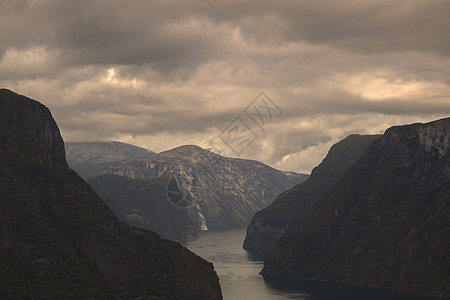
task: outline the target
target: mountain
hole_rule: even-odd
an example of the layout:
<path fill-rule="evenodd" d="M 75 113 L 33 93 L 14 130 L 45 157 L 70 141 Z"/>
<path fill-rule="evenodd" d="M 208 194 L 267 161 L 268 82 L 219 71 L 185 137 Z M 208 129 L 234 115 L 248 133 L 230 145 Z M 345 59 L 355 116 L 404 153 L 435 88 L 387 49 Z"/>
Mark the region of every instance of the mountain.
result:
<path fill-rule="evenodd" d="M 358 159 L 362 157 L 372 141 L 380 137 L 377 135 L 351 135 L 332 146 L 322 163 L 313 169 L 311 175 L 306 181 L 279 195 L 274 202 L 254 215 L 250 224 L 247 229 L 247 234 L 244 243 L 244 248 L 253 254 L 257 259 L 263 259 L 274 242 L 289 232 L 293 231 L 299 224 L 310 209 L 317 198 L 337 184 L 344 174 Z"/>
<path fill-rule="evenodd" d="M 98 175 L 97 171 L 109 163 L 119 161 L 130 158 L 142 157 L 154 153 L 146 149 L 132 145 L 115 141 L 111 141 L 109 142 L 66 142 L 65 147 L 67 159 L 70 167 L 75 170 L 78 174 L 84 178 L 91 178 Z"/>
<path fill-rule="evenodd" d="M 73 171 L 69 169 L 65 159 L 64 143 L 49 110 L 38 102 L 4 89 L 0 89 L 0 281 L 0 294 L 2 299 L 222 299 L 220 286 L 212 265 L 175 242 L 164 240 L 153 232 L 132 227 L 118 220 L 107 206 L 85 182 Z"/>
<path fill-rule="evenodd" d="M 195 227 L 187 210 L 176 206 L 167 197 L 169 183 L 174 179 L 167 177 L 162 177 L 150 179 L 134 179 L 127 177 L 109 174 L 105 174 L 87 180 L 88 183 L 107 204 L 113 211 L 119 219 L 130 225 L 154 231 L 161 235 L 164 238 L 183 242 L 199 238 L 195 232 Z"/>
<path fill-rule="evenodd" d="M 188 145 L 145 157 L 130 159 L 110 164 L 100 172 L 135 178 L 148 179 L 166 176 L 175 178 L 185 198 L 182 206 L 188 210 L 197 229 L 222 229 L 247 227 L 254 213 L 271 203 L 278 194 L 305 180 L 307 175 L 276 170 L 260 162 L 249 160 L 224 157 L 197 146 Z"/>
<path fill-rule="evenodd" d="M 407 293 L 433 296 L 450 297 L 450 200 L 450 118 L 426 124 L 416 124 L 391 128 L 379 139 L 373 142 L 365 154 L 345 175 L 336 187 L 318 199 L 297 230 L 281 238 L 267 254 L 262 273 L 265 277 L 325 280 L 395 289 Z"/>

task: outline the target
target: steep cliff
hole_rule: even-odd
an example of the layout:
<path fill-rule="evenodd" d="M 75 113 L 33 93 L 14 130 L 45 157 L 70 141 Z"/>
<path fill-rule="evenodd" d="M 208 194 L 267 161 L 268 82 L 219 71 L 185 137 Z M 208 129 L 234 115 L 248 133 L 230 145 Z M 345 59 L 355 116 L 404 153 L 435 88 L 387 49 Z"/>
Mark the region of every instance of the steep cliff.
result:
<path fill-rule="evenodd" d="M 221 229 L 246 227 L 256 211 L 266 206 L 274 200 L 278 194 L 305 180 L 309 176 L 302 174 L 290 173 L 276 170 L 260 162 L 242 159 L 236 159 L 224 157 L 197 146 L 182 146 L 171 150 L 141 158 L 130 159 L 110 164 L 103 172 L 132 178 L 147 179 L 156 178 L 161 176 L 176 177 L 181 189 L 191 203 L 185 203 L 197 229 Z"/>
<path fill-rule="evenodd" d="M 450 118 L 426 124 L 416 124 L 391 128 L 379 139 L 373 142 L 366 153 L 345 175 L 336 187 L 318 199 L 297 230 L 276 242 L 267 255 L 262 274 L 267 277 L 327 280 L 389 288 L 408 293 L 446 297 L 450 297 L 450 257 L 448 253 L 450 246 Z"/>
<path fill-rule="evenodd" d="M 337 184 L 344 174 L 357 160 L 363 156 L 370 143 L 380 136 L 360 135 L 351 135 L 332 146 L 324 160 L 318 166 L 314 168 L 310 176 L 306 181 L 279 195 L 275 201 L 265 208 L 254 215 L 250 224 L 247 229 L 247 234 L 244 243 L 244 248 L 252 253 L 256 258 L 263 259 L 274 242 L 289 232 L 293 231 L 310 209 L 317 198 Z"/>
<path fill-rule="evenodd" d="M 155 233 L 130 227 L 118 220 L 107 206 L 77 174 L 69 169 L 65 160 L 64 143 L 49 110 L 38 102 L 4 89 L 0 89 L 0 298 L 5 299 L 216 299 L 222 299 L 218 279 L 211 264 L 198 257 L 177 243 L 162 239 Z"/>
<path fill-rule="evenodd" d="M 195 227 L 187 210 L 181 207 L 175 206 L 168 198 L 168 187 L 169 183 L 172 179 L 168 177 L 162 177 L 151 179 L 134 179 L 127 177 L 109 174 L 105 174 L 86 181 L 108 205 L 119 219 L 130 225 L 154 231 L 165 238 L 182 242 L 198 239 L 198 236 L 195 232 Z"/>

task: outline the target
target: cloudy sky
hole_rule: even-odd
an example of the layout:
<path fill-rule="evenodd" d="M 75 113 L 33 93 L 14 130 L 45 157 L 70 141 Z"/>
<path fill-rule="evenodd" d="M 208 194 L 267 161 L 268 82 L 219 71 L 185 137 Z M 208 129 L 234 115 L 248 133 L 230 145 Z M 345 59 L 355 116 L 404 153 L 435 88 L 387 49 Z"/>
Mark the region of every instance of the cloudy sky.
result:
<path fill-rule="evenodd" d="M 450 0 L 391 0 L 255 1 L 82 0 L 72 1 L 50 0 L 0 0 L 0 85 L 40 101 L 50 108 L 66 141 L 117 140 L 143 146 L 157 152 L 185 144 L 195 144 L 229 156 L 256 159 L 283 170 L 307 172 L 321 161 L 332 144 L 352 133 L 368 134 L 381 133 L 392 125 L 429 121 L 450 115 Z"/>

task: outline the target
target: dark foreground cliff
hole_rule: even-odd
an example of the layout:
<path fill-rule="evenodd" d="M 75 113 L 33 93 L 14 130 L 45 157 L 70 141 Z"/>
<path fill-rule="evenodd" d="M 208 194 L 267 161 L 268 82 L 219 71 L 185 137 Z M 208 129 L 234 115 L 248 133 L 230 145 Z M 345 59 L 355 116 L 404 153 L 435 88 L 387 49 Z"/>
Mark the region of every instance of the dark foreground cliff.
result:
<path fill-rule="evenodd" d="M 366 153 L 344 176 L 342 180 L 335 188 L 318 199 L 297 230 L 276 242 L 267 255 L 262 273 L 265 277 L 326 280 L 388 288 L 408 293 L 433 296 L 450 297 L 450 150 L 450 118 L 426 124 L 417 124 L 391 128 L 379 139 L 373 142 Z"/>
<path fill-rule="evenodd" d="M 64 145 L 57 126 L 46 107 L 35 101 L 1 88 L 0 93 L 0 299 L 221 299 L 220 286 L 212 265 L 189 251 L 177 243 L 162 239 L 155 233 L 131 227 L 119 221 L 107 206 L 77 174 L 69 169 L 65 160 Z"/>
<path fill-rule="evenodd" d="M 244 249 L 249 250 L 257 259 L 264 259 L 267 252 L 276 240 L 295 229 L 312 206 L 315 200 L 321 195 L 336 185 L 348 169 L 360 158 L 364 155 L 371 142 L 380 137 L 377 135 L 351 135 L 332 146 L 324 160 L 312 171 L 311 175 L 306 181 L 279 195 L 275 201 L 265 208 L 254 215 L 250 224 L 247 229 L 247 234 L 244 243 Z"/>

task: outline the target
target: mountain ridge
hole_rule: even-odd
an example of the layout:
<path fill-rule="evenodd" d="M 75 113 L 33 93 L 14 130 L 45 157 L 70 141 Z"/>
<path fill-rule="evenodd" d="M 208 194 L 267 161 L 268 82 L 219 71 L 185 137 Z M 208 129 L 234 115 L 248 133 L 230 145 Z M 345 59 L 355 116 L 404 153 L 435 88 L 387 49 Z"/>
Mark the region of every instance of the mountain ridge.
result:
<path fill-rule="evenodd" d="M 241 228 L 247 226 L 254 212 L 262 208 L 275 199 L 276 195 L 285 190 L 306 179 L 308 175 L 279 171 L 258 161 L 225 157 L 195 145 L 184 145 L 155 154 L 108 163 L 95 172 L 99 174 L 113 174 L 138 179 L 149 179 L 163 176 L 170 177 L 176 177 L 182 190 L 191 203 L 187 208 L 189 212 L 197 230 L 214 229 Z"/>
<path fill-rule="evenodd" d="M 96 171 L 106 164 L 130 158 L 146 156 L 155 153 L 153 152 L 141 147 L 116 141 L 108 141 L 106 142 L 66 142 L 65 145 L 67 159 L 69 163 L 69 166 L 85 179 L 94 177 L 101 174 L 96 174 Z"/>

